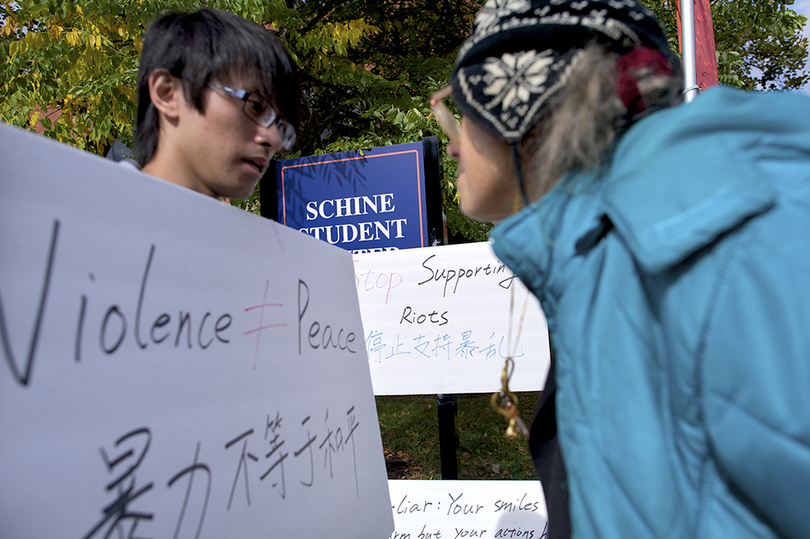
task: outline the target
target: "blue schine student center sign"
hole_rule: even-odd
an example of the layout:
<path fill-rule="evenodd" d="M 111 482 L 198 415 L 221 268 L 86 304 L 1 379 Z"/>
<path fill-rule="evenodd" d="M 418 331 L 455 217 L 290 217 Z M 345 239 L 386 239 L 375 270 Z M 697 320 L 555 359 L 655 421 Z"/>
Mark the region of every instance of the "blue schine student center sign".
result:
<path fill-rule="evenodd" d="M 428 174 L 438 176 L 438 143 L 433 136 L 422 142 L 383 147 L 362 151 L 345 152 L 277 161 L 275 165 L 276 201 L 270 201 L 266 195 L 262 198 L 263 215 L 265 205 L 276 203 L 278 212 L 275 218 L 283 224 L 339 247 L 356 252 L 369 252 L 428 246 L 443 242 L 443 234 L 438 234 L 434 218 L 429 219 L 428 200 L 434 193 L 426 194 L 425 165 L 426 149 L 430 159 L 435 150 L 436 160 L 431 159 Z M 435 190 L 438 197 L 438 178 L 435 179 Z M 263 182 L 262 192 L 271 187 Z"/>

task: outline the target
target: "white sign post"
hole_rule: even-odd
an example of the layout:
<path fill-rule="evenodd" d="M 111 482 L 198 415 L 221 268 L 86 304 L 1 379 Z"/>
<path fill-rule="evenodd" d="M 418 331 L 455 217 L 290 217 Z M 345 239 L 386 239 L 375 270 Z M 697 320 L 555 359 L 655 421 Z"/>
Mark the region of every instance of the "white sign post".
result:
<path fill-rule="evenodd" d="M 393 527 L 383 456 L 350 254 L 292 230 L 129 169 L 42 138 L 0 124 L 0 452 L 0 534 L 4 539 L 134 537 L 168 538 L 343 537 L 387 537 Z"/>

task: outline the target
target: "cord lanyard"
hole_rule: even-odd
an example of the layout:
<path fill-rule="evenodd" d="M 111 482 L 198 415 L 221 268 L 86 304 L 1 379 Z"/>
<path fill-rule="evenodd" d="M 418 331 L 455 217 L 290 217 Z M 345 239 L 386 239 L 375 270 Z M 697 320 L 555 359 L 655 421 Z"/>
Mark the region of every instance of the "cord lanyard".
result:
<path fill-rule="evenodd" d="M 524 303 L 514 344 L 511 337 L 514 306 L 514 292 L 515 286 L 513 281 L 511 290 L 510 305 L 510 318 L 508 331 L 509 343 L 508 355 L 502 372 L 501 383 L 501 390 L 492 394 L 490 402 L 495 411 L 506 418 L 508 425 L 505 435 L 509 438 L 513 438 L 522 435 L 527 439 L 529 438 L 529 431 L 526 425 L 519 416 L 517 404 L 519 399 L 509 388 L 509 382 L 513 372 L 515 363 L 512 357 L 517 348 L 528 303 L 528 295 Z"/>

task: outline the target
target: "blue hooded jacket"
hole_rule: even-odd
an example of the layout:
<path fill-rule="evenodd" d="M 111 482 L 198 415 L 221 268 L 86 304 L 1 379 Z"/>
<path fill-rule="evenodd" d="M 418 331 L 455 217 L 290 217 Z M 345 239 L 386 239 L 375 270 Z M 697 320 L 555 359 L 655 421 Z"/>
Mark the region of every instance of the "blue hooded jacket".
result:
<path fill-rule="evenodd" d="M 693 102 L 653 114 L 634 125 L 617 144 L 611 163 L 598 173 L 571 173 L 541 200 L 495 227 L 491 234 L 495 252 L 538 297 L 546 314 L 556 355 L 558 437 L 567 468 L 572 533 L 575 538 L 810 538 L 810 98 L 796 94 L 759 94 L 718 87 L 701 94 Z"/>

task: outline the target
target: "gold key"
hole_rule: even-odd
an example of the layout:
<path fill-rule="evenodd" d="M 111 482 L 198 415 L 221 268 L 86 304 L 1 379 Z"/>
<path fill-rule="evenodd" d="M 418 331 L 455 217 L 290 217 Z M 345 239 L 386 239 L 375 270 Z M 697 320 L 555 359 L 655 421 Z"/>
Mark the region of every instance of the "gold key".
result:
<path fill-rule="evenodd" d="M 512 343 L 511 334 L 511 314 L 514 309 L 514 295 L 515 287 L 511 287 L 510 308 L 509 343 L 509 354 L 506 358 L 502 374 L 502 386 L 500 391 L 492 394 L 490 402 L 495 411 L 507 419 L 508 425 L 505 435 L 510 439 L 521 435 L 528 439 L 530 434 L 529 429 L 519 416 L 517 404 L 517 396 L 509 390 L 509 382 L 515 365 L 512 355 L 512 345 L 517 346 L 522 328 L 523 321 L 528 303 L 528 295 L 524 303 L 515 343 Z"/>
<path fill-rule="evenodd" d="M 492 394 L 491 403 L 494 409 L 508 420 L 508 426 L 505 435 L 510 438 L 513 438 L 521 435 L 528 439 L 529 435 L 529 431 L 526 425 L 519 416 L 517 405 L 517 398 L 511 391 L 502 391 Z"/>
<path fill-rule="evenodd" d="M 508 421 L 508 427 L 505 433 L 507 437 L 512 438 L 522 435 L 528 439 L 529 435 L 529 430 L 525 424 L 519 416 L 517 404 L 518 400 L 516 395 L 509 390 L 509 382 L 514 366 L 514 361 L 510 356 L 506 360 L 502 374 L 502 387 L 500 391 L 492 394 L 491 399 L 491 404 L 497 413 L 504 416 Z"/>

